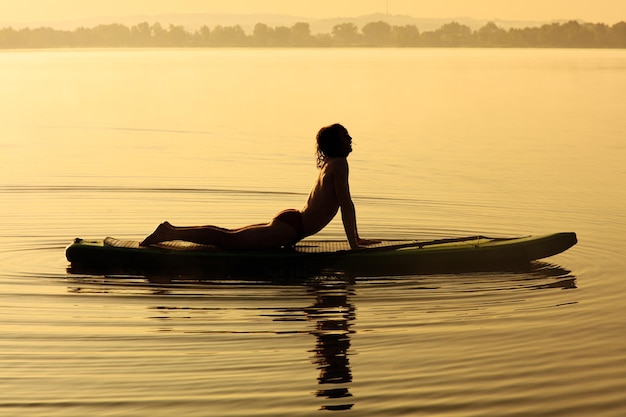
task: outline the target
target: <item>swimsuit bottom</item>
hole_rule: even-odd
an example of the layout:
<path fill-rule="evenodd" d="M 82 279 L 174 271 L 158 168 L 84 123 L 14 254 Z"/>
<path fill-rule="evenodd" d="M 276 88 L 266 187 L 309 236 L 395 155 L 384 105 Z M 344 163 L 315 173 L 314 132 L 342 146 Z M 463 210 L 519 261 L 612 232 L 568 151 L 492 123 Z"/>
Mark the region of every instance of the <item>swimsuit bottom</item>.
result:
<path fill-rule="evenodd" d="M 289 225 L 296 231 L 297 237 L 297 242 L 305 237 L 302 215 L 300 211 L 293 209 L 288 209 L 281 212 L 274 217 L 275 220 L 278 220 Z"/>

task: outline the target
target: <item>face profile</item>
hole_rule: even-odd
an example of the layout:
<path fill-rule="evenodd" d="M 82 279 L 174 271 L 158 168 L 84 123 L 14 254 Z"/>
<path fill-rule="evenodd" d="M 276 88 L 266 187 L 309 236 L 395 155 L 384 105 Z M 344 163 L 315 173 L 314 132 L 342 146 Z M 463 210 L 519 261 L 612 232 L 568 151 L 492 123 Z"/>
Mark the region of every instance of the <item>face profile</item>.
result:
<path fill-rule="evenodd" d="M 352 151 L 352 139 L 347 130 L 343 125 L 337 123 L 332 125 L 321 128 L 316 137 L 317 145 L 317 164 L 318 168 L 322 167 L 327 158 L 332 158 L 339 157 L 346 158 Z"/>

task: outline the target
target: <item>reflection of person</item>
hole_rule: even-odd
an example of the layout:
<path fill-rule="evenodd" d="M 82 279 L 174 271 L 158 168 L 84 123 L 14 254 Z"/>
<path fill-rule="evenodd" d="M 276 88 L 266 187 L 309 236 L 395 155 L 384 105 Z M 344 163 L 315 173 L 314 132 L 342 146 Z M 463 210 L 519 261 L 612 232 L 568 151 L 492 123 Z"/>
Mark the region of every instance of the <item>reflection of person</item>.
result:
<path fill-rule="evenodd" d="M 317 163 L 320 173 L 304 207 L 301 211 L 290 209 L 280 212 L 268 223 L 248 226 L 237 229 L 227 229 L 215 226 L 176 227 L 167 222 L 160 224 L 155 231 L 141 242 L 142 247 L 166 241 L 181 240 L 216 246 L 226 249 L 265 249 L 291 245 L 306 237 L 317 233 L 329 223 L 340 209 L 346 235 L 351 248 L 356 248 L 374 243 L 377 241 L 361 239 L 358 235 L 355 210 L 349 190 L 347 157 L 352 150 L 352 139 L 345 127 L 339 124 L 335 124 L 322 128 L 317 135 Z"/>
<path fill-rule="evenodd" d="M 346 281 L 338 280 L 330 284 L 323 281 L 312 284 L 316 294 L 316 300 L 314 304 L 306 309 L 308 319 L 316 321 L 316 328 L 312 333 L 317 337 L 313 360 L 320 372 L 318 379 L 321 388 L 314 393 L 317 397 L 329 399 L 334 402 L 322 406 L 321 409 L 328 410 L 350 410 L 354 404 L 346 398 L 352 397 L 348 385 L 352 380 L 349 357 L 351 325 L 355 319 L 355 306 L 349 301 L 349 296 L 354 294 L 352 288 Z M 328 277 L 335 280 L 337 277 Z"/>

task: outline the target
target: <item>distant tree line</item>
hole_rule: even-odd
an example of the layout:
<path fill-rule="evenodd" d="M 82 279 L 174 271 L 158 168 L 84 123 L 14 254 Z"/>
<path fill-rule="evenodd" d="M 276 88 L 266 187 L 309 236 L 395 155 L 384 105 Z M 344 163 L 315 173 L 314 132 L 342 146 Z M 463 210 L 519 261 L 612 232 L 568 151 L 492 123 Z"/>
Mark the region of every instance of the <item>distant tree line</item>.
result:
<path fill-rule="evenodd" d="M 502 29 L 491 21 L 476 31 L 456 22 L 446 23 L 437 30 L 420 32 L 415 25 L 394 26 L 382 21 L 366 23 L 360 30 L 353 22 L 335 25 L 330 33 L 312 34 L 309 23 L 297 23 L 290 27 L 284 26 L 271 27 L 263 23 L 258 23 L 249 35 L 239 26 L 216 26 L 211 29 L 206 25 L 195 31 L 188 31 L 183 26 L 142 23 L 129 27 L 119 24 L 105 24 L 89 28 L 81 27 L 71 31 L 54 29 L 49 27 L 14 29 L 9 27 L 0 29 L 0 48 L 58 48 L 131 47 L 521 47 L 588 48 L 626 48 L 626 22 L 622 21 L 611 26 L 600 23 L 581 23 L 577 21 L 547 24 L 537 27 Z"/>

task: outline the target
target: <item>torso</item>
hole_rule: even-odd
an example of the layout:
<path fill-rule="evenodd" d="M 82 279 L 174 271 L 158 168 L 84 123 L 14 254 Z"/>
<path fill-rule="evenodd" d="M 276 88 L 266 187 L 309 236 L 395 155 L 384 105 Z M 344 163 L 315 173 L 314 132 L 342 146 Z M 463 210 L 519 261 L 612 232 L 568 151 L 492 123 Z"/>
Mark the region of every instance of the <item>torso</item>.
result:
<path fill-rule="evenodd" d="M 302 211 L 304 231 L 307 236 L 313 235 L 325 227 L 334 217 L 337 213 L 339 208 L 339 204 L 335 188 L 335 173 L 337 169 L 346 169 L 347 162 L 345 158 L 330 158 L 321 169 L 317 180 L 309 195 L 307 202 Z"/>

